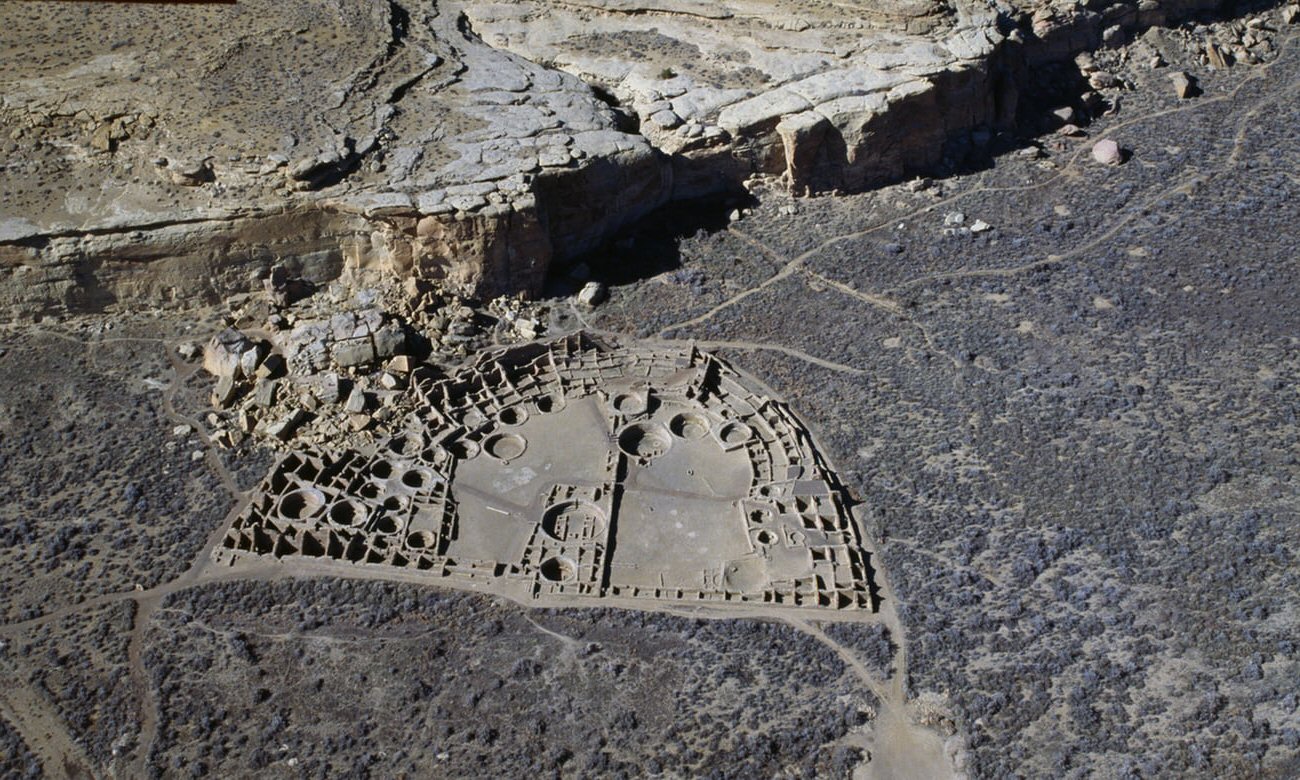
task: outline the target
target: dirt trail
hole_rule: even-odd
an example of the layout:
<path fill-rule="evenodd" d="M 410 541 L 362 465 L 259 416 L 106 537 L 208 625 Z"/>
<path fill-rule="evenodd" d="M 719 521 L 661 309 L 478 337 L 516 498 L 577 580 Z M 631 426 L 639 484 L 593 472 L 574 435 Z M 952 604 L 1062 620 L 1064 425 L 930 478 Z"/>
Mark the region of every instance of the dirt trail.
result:
<path fill-rule="evenodd" d="M 96 777 L 90 769 L 93 764 L 72 737 L 58 714 L 45 697 L 29 685 L 20 671 L 8 659 L 0 661 L 0 715 L 18 731 L 27 747 L 39 758 L 46 777 L 63 776 L 75 779 Z"/>
<path fill-rule="evenodd" d="M 896 610 L 897 600 L 878 556 L 873 553 L 873 560 L 881 597 L 881 608 L 875 618 L 888 629 L 896 648 L 889 676 L 883 679 L 864 664 L 852 651 L 830 637 L 812 620 L 784 614 L 775 616 L 832 649 L 879 702 L 879 711 L 865 731 L 852 734 L 844 741 L 863 749 L 869 758 L 855 770 L 854 780 L 937 780 L 964 776 L 945 738 L 924 724 L 916 702 L 909 698 L 908 682 L 908 646 L 906 630 Z"/>
<path fill-rule="evenodd" d="M 211 563 L 210 551 L 220 540 L 231 517 L 247 503 L 247 495 L 240 490 L 201 423 L 177 413 L 174 404 L 175 393 L 200 369 L 180 362 L 171 343 L 165 347 L 173 376 L 163 395 L 163 407 L 166 416 L 174 423 L 192 425 L 198 432 L 206 450 L 206 460 L 236 501 L 236 505 L 200 548 L 190 565 L 177 579 L 165 584 L 168 589 L 156 588 L 136 596 L 137 607 L 128 646 L 129 672 L 141 705 L 140 733 L 132 760 L 131 776 L 144 777 L 149 756 L 159 728 L 160 713 L 143 660 L 143 649 L 150 620 L 166 594 L 191 586 L 200 580 Z"/>
<path fill-rule="evenodd" d="M 207 463 L 237 503 L 181 576 L 146 591 L 129 591 L 92 597 L 33 619 L 0 626 L 0 636 L 8 637 L 87 609 L 129 599 L 138 604 L 128 650 L 130 676 L 141 703 L 141 731 L 127 776 L 145 776 L 149 753 L 158 731 L 160 715 L 143 660 L 145 637 L 152 617 L 166 595 L 207 582 L 322 576 L 389 581 L 407 579 L 428 584 L 428 579 L 408 578 L 398 573 L 352 569 L 345 571 L 321 565 L 281 564 L 214 570 L 209 554 L 247 498 L 206 436 L 201 422 L 181 414 L 173 405 L 176 394 L 198 369 L 178 361 L 168 340 L 127 338 L 85 339 L 52 330 L 37 331 L 90 346 L 117 341 L 152 343 L 165 350 L 174 375 L 162 398 L 165 416 L 174 423 L 191 425 L 203 437 Z M 960 774 L 943 737 L 920 723 L 916 702 L 908 697 L 908 654 L 906 633 L 895 608 L 895 598 L 878 554 L 873 559 L 885 604 L 878 615 L 827 616 L 831 619 L 884 623 L 897 645 L 892 675 L 882 680 L 848 649 L 827 635 L 814 621 L 792 610 L 757 606 L 713 610 L 650 606 L 649 611 L 713 618 L 752 618 L 784 621 L 832 649 L 882 705 L 868 731 L 853 738 L 872 755 L 855 776 L 866 778 L 936 778 Z M 14 727 L 42 763 L 47 774 L 91 779 L 94 766 L 63 724 L 50 702 L 7 660 L 0 660 L 0 715 Z M 660 338 L 704 322 L 742 300 L 796 275 L 822 283 L 890 314 L 903 316 L 887 294 L 871 294 L 804 270 L 806 261 L 836 244 L 884 230 L 898 221 L 892 218 L 862 230 L 833 237 L 790 259 L 757 240 L 732 230 L 781 265 L 774 275 L 696 316 L 661 329 Z M 1292 84 L 1252 103 L 1238 118 L 1232 150 L 1218 164 L 1183 178 L 1145 200 L 1150 204 L 1179 189 L 1212 180 L 1215 171 L 1238 163 L 1253 121 L 1267 107 L 1295 97 L 1300 84 Z M 1102 245 L 1134 218 L 1131 214 L 1119 218 L 1096 238 L 1067 252 L 1013 268 L 963 271 L 920 276 L 894 285 L 887 293 L 942 279 L 972 276 L 1006 276 L 1057 263 Z M 1276 61 L 1260 67 L 1228 94 L 1133 118 L 1110 126 L 1106 135 L 1113 135 L 1126 127 L 1238 99 L 1243 89 L 1295 55 L 1296 34 L 1280 42 L 1283 51 Z M 911 219 L 986 192 L 1027 192 L 1043 188 L 1077 169 L 1088 150 L 1081 146 L 1059 173 L 1040 183 L 1014 187 L 984 187 L 982 175 L 969 188 L 914 212 Z M 841 373 L 862 374 L 862 369 L 829 361 L 784 345 L 743 341 L 699 341 L 700 347 L 748 350 L 773 350 Z M 643 602 L 625 605 L 614 599 L 570 606 L 648 608 Z M 567 643 L 574 641 L 538 625 L 538 629 Z"/>

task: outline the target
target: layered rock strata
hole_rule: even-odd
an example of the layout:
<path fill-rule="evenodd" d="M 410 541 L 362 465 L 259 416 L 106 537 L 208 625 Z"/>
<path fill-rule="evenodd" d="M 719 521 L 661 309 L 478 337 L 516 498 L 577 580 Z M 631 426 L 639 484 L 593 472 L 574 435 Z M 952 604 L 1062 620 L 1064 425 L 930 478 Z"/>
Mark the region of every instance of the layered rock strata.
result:
<path fill-rule="evenodd" d="M 1000 117 L 993 57 L 1001 38 L 993 12 L 914 2 L 789 3 L 749 0 L 702 4 L 587 0 L 575 3 L 519 1 L 468 6 L 467 18 L 486 42 L 572 73 L 601 88 L 634 115 L 640 132 L 668 157 L 673 170 L 673 197 L 685 198 L 707 194 L 754 173 L 778 176 L 795 192 L 861 188 L 936 162 L 947 137 L 1010 117 Z"/>
<path fill-rule="evenodd" d="M 329 277 L 348 264 L 444 278 L 471 292 L 537 289 L 553 252 L 574 253 L 662 202 L 668 193 L 655 152 L 645 138 L 615 129 L 616 115 L 576 78 L 488 47 L 466 30 L 459 14 L 430 4 L 404 6 L 350 0 L 251 1 L 229 6 L 78 5 L 33 2 L 3 8 L 9 62 L 0 73 L 0 123 L 4 131 L 4 203 L 0 219 L 0 304 L 33 308 L 92 307 L 120 300 L 164 301 L 219 294 L 249 286 L 279 259 L 313 277 Z M 583 209 L 539 205 L 536 189 L 541 178 L 555 203 L 584 203 Z"/>
<path fill-rule="evenodd" d="M 579 254 L 664 202 L 731 189 L 755 174 L 771 177 L 797 193 L 860 189 L 935 164 L 948 140 L 1009 124 L 1015 115 L 1017 67 L 1065 58 L 1100 41 L 1106 29 L 1161 22 L 1214 2 L 1051 4 L 1022 8 L 920 0 L 888 2 L 800 3 L 753 0 L 580 0 L 569 2 L 372 3 L 361 0 L 251 0 L 232 5 L 75 4 L 35 2 L 3 6 L 7 61 L 0 72 L 3 205 L 0 209 L 0 309 L 26 312 L 203 299 L 258 286 L 273 263 L 318 281 L 355 266 L 443 280 L 468 294 L 537 293 L 553 257 Z"/>

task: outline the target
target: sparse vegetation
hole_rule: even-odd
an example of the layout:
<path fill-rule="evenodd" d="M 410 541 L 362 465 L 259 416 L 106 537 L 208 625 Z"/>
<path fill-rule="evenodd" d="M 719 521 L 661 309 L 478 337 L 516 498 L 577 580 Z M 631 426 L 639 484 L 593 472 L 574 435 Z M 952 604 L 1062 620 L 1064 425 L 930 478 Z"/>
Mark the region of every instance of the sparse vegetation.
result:
<path fill-rule="evenodd" d="M 1119 25 L 1096 28 L 1114 47 L 1045 67 L 1018 103 L 1024 135 L 996 126 L 953 133 L 910 183 L 843 197 L 792 198 L 771 180 L 747 179 L 752 192 L 664 208 L 553 278 L 548 336 L 579 327 L 708 346 L 796 409 L 858 504 L 885 610 L 858 623 L 744 603 L 746 618 L 705 619 L 623 609 L 531 609 L 476 593 L 322 576 L 249 576 L 213 565 L 204 546 L 272 460 L 250 440 L 216 453 L 207 444 L 210 385 L 174 347 L 227 324 L 195 298 L 167 311 L 133 311 L 97 285 L 106 266 L 18 263 L 44 301 L 0 337 L 0 658 L 6 681 L 0 721 L 0 776 L 847 777 L 869 757 L 875 721 L 894 685 L 969 777 L 1291 777 L 1300 775 L 1300 576 L 1295 529 L 1300 518 L 1300 356 L 1297 148 L 1300 12 L 1277 8 L 1266 25 L 1204 22 L 1123 43 Z M 203 117 L 236 118 L 254 132 L 203 131 L 217 168 L 250 164 L 247 139 L 281 142 L 280 114 L 242 113 L 251 68 L 273 80 L 340 67 L 315 43 L 366 50 L 358 82 L 379 85 L 381 110 L 338 111 L 338 116 L 422 124 L 392 105 L 394 60 L 414 51 L 430 20 L 372 4 L 287 37 L 286 57 L 250 38 L 251 56 L 204 60 Z M 165 134 L 138 119 L 79 175 L 57 168 L 93 131 L 81 118 L 16 111 L 1 116 L 6 166 L 56 172 L 5 201 L 14 208 L 58 210 L 107 192 L 114 208 L 168 191 L 159 183 L 121 191 L 106 171 Z M 571 85 L 529 93 L 544 72 L 520 66 L 478 92 L 495 116 L 527 115 L 528 167 L 588 175 L 578 146 L 543 147 L 539 126 L 557 137 L 609 110 L 563 114 Z M 112 23 L 93 41 L 71 38 L 61 59 L 36 52 L 32 61 L 52 74 L 104 55 L 127 68 L 137 41 L 175 35 L 165 8 L 143 5 L 139 30 Z M 133 228 L 56 237 L 70 246 L 112 233 L 133 251 L 105 260 L 118 283 L 140 271 Z M 284 142 L 313 165 L 322 149 L 367 136 L 318 126 Z M 64 32 L 40 11 L 13 3 L 21 40 L 40 43 Z M 396 130 L 357 168 L 365 177 L 402 168 Z M 250 270 L 212 252 L 194 289 L 218 286 Z M 200 221 L 222 177 L 163 204 Z M 873 137 L 862 163 L 900 171 L 892 137 Z M 1095 163 L 1090 144 L 1109 136 L 1131 156 L 1119 167 Z M 709 140 L 703 125 L 673 114 L 659 127 L 673 138 Z M 813 169 L 844 141 L 819 123 L 799 131 L 819 139 Z M 582 310 L 565 298 L 591 281 L 608 300 Z M 1102 23 L 1105 5 L 1090 4 L 1059 37 Z M 1176 95 L 1167 76 L 1174 68 L 1194 74 L 1200 95 Z M 0 239 L 14 258 L 39 249 L 42 238 Z M 448 115 L 447 137 L 493 129 Z M 153 150 L 123 180 L 157 175 Z M 374 205 L 382 220 L 414 220 L 392 203 Z M 276 239 L 249 249 L 260 261 L 287 248 Z M 659 44 L 666 34 L 641 30 L 619 41 Z M 371 12 L 381 17 L 379 40 L 364 39 Z M 516 262 L 523 245 L 486 242 Z M 692 79 L 720 63 L 678 65 Z M 454 333 L 445 302 L 427 303 Z M 71 5 L 58 11 L 89 21 L 92 10 Z M 206 25 L 224 9 L 191 9 Z M 1057 133 L 1066 115 L 1087 125 Z M 321 94 L 297 91 L 314 112 Z M 63 314 L 64 304 L 107 309 Z"/>

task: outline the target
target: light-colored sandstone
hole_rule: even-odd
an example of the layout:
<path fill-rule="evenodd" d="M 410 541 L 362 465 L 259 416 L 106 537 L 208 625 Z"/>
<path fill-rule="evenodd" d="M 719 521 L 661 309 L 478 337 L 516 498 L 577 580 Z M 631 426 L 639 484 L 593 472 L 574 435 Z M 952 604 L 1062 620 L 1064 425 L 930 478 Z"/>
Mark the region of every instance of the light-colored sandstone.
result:
<path fill-rule="evenodd" d="M 353 0 L 251 0 L 231 5 L 108 4 L 86 25 L 86 7 L 56 1 L 0 5 L 7 47 L 25 53 L 0 72 L 0 134 L 7 191 L 0 213 L 0 311 L 96 308 L 123 302 L 191 303 L 260 287 L 274 265 L 309 283 L 324 283 L 351 267 L 440 280 L 466 294 L 538 293 L 553 257 L 580 254 L 666 201 L 718 193 L 762 176 L 796 193 L 868 188 L 941 163 L 946 144 L 1010 125 L 1017 109 L 1017 81 L 1041 63 L 1066 60 L 1100 45 L 1104 32 L 1162 23 L 1217 6 L 1221 0 L 1143 0 L 1138 4 L 1024 0 L 1000 10 L 1018 26 L 1003 36 L 993 9 L 972 0 L 856 0 L 824 6 L 778 0 L 525 0 L 423 4 Z M 1206 54 L 1217 67 L 1230 54 L 1212 42 Z"/>

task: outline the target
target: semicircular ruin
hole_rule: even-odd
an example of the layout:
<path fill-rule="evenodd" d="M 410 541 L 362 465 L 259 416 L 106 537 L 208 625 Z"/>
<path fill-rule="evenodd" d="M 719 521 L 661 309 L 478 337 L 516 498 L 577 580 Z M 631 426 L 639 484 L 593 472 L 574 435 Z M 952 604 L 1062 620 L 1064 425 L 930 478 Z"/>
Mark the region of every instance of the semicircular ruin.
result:
<path fill-rule="evenodd" d="M 837 478 L 795 414 L 718 358 L 699 349 L 617 344 L 581 332 L 560 340 L 493 352 L 450 378 L 423 381 L 412 386 L 421 407 L 400 439 L 368 452 L 298 452 L 281 459 L 231 526 L 213 556 L 231 563 L 261 556 L 289 563 L 305 557 L 373 567 L 376 577 L 388 566 L 426 573 L 429 578 L 522 598 L 606 597 L 615 599 L 752 603 L 871 611 L 877 607 L 870 557 Z M 305 495 L 345 511 L 301 511 L 298 498 Z"/>

